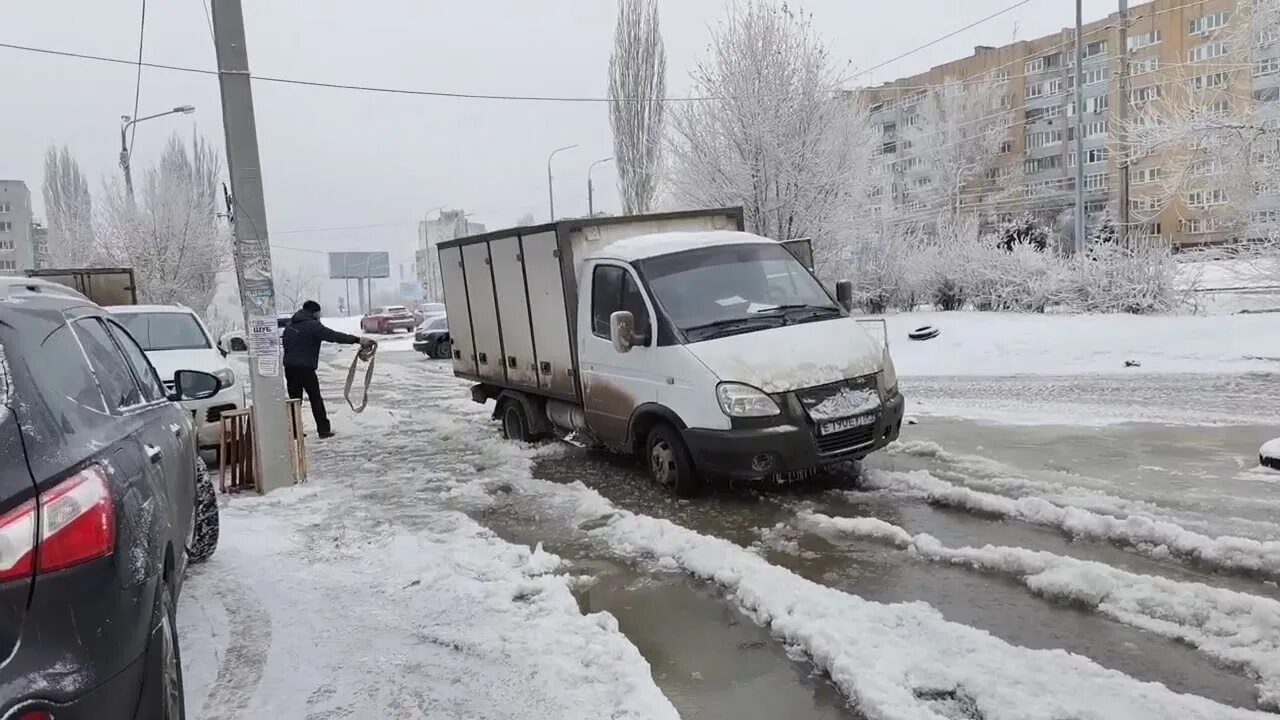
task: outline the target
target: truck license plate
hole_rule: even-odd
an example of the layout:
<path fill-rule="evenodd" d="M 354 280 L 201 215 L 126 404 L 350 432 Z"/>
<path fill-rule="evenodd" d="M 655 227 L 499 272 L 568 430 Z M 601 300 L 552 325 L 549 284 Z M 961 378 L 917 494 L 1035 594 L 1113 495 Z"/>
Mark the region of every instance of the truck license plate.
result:
<path fill-rule="evenodd" d="M 824 423 L 819 426 L 818 431 L 819 435 L 827 435 L 851 429 L 868 426 L 874 424 L 878 418 L 875 414 L 844 418 Z"/>

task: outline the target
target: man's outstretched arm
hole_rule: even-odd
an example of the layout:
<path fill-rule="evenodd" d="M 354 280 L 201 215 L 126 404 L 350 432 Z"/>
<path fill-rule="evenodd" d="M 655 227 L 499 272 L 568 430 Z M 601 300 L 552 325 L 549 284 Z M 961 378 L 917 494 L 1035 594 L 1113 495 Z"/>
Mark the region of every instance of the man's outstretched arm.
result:
<path fill-rule="evenodd" d="M 362 342 L 361 338 L 357 336 L 341 332 L 330 328 L 321 323 L 317 323 L 319 326 L 319 336 L 322 341 L 341 344 L 358 344 Z"/>

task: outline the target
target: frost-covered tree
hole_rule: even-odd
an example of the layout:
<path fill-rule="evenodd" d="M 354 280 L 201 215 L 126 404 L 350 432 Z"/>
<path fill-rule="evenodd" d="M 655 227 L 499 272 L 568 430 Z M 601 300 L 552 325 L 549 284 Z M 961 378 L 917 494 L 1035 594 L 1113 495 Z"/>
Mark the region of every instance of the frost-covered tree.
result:
<path fill-rule="evenodd" d="M 676 201 L 690 207 L 743 206 L 748 230 L 777 239 L 812 238 L 817 272 L 828 275 L 839 270 L 843 250 L 858 233 L 864 218 L 870 150 L 875 140 L 864 105 L 841 90 L 841 75 L 806 14 L 768 0 L 743 0 L 731 6 L 728 18 L 713 32 L 709 53 L 692 71 L 692 93 L 712 100 L 685 103 L 671 114 L 669 190 Z"/>
<path fill-rule="evenodd" d="M 43 196 L 47 221 L 47 253 L 46 264 L 55 267 L 83 266 L 93 263 L 94 257 L 93 205 L 87 182 L 76 160 L 65 145 L 60 149 L 51 145 L 46 151 L 44 167 Z"/>
<path fill-rule="evenodd" d="M 665 106 L 663 101 L 665 93 L 666 55 L 659 26 L 657 0 L 619 0 L 613 52 L 610 58 L 608 93 L 610 102 L 610 116 L 619 188 L 624 214 L 648 213 L 653 204 L 660 167 Z"/>
<path fill-rule="evenodd" d="M 218 219 L 220 162 L 215 150 L 197 135 L 189 148 L 175 135 L 170 138 L 156 166 L 144 172 L 136 203 L 132 203 L 121 180 L 108 181 L 98 215 L 99 234 L 96 249 L 100 263 L 134 268 L 140 301 L 165 304 L 180 303 L 202 312 L 209 306 L 217 286 L 218 273 L 229 265 L 231 244 L 229 231 Z"/>
<path fill-rule="evenodd" d="M 308 299 L 316 299 L 320 291 L 320 285 L 318 276 L 300 265 L 290 270 L 277 267 L 274 273 L 273 283 L 278 307 L 296 310 Z"/>
<path fill-rule="evenodd" d="M 1088 229 L 1087 245 L 1091 246 L 1100 243 L 1115 243 L 1119 238 L 1119 229 L 1108 207 L 1096 218 Z"/>
<path fill-rule="evenodd" d="M 1010 252 L 1017 246 L 1029 246 L 1038 251 L 1043 251 L 1050 245 L 1050 233 L 1044 222 L 1039 219 L 1031 212 L 1021 212 L 1006 222 L 1002 223 L 997 232 L 997 244 L 1000 249 Z"/>
<path fill-rule="evenodd" d="M 1006 89 L 989 78 L 972 81 L 949 81 L 927 92 L 918 100 L 900 132 L 902 150 L 898 159 L 917 158 L 923 170 L 906 191 L 912 200 L 924 203 L 927 208 L 926 214 L 935 215 L 940 212 L 956 215 L 973 203 L 973 187 L 996 161 L 1001 145 L 1008 133 L 1009 112 L 1001 108 Z"/>

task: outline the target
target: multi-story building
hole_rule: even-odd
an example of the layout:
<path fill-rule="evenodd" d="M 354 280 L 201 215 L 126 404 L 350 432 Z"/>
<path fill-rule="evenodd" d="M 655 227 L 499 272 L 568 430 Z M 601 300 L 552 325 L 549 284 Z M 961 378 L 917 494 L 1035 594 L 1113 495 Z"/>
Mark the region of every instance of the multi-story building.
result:
<path fill-rule="evenodd" d="M 31 237 L 32 219 L 31 196 L 25 183 L 17 180 L 0 180 L 0 273 L 12 274 L 35 267 L 34 250 Z"/>
<path fill-rule="evenodd" d="M 440 242 L 486 232 L 485 225 L 467 220 L 467 213 L 462 210 L 441 210 L 438 217 L 433 220 L 425 219 L 419 222 L 417 247 L 415 251 L 415 263 L 418 280 L 422 286 L 425 298 L 429 301 L 441 301 L 444 297 L 436 247 Z"/>
<path fill-rule="evenodd" d="M 1117 13 L 1083 26 L 1081 64 L 1084 112 L 1077 117 L 1074 94 L 1076 69 L 1074 28 L 996 48 L 979 46 L 971 56 L 862 91 L 874 124 L 883 134 L 878 172 L 886 179 L 874 192 L 899 215 L 925 206 L 912 188 L 927 188 L 930 170 L 920 147 L 902 148 L 902 130 L 919 122 L 918 108 L 925 94 L 952 83 L 994 83 L 1000 94 L 987 119 L 1008 121 L 1008 134 L 988 166 L 967 184 L 961 203 L 980 212 L 985 221 L 997 221 L 1024 210 L 1048 216 L 1074 207 L 1076 162 L 1084 162 L 1085 212 L 1094 217 L 1106 209 L 1117 219 L 1128 219 L 1135 234 L 1164 237 L 1181 246 L 1230 240 L 1220 219 L 1227 204 L 1238 214 L 1280 213 L 1280 188 L 1235 199 L 1241 188 L 1227 188 L 1228 160 L 1203 151 L 1198 159 L 1182 156 L 1177 187 L 1170 176 L 1175 149 L 1155 149 L 1136 158 L 1128 149 L 1125 118 L 1170 114 L 1195 107 L 1229 116 L 1248 112 L 1259 103 L 1280 101 L 1280 33 L 1245 32 L 1246 19 L 1234 0 L 1157 0 L 1131 8 L 1124 47 Z M 1130 212 L 1120 209 L 1121 157 L 1130 157 Z M 1076 157 L 1076 133 L 1083 134 L 1083 158 Z"/>

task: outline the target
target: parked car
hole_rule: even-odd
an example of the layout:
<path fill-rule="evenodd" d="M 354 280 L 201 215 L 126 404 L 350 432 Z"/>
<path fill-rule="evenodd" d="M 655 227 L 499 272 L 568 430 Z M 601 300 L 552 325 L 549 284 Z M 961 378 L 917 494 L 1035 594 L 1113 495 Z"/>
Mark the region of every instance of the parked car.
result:
<path fill-rule="evenodd" d="M 416 321 L 419 325 L 425 321 L 428 317 L 435 315 L 441 315 L 445 313 L 446 309 L 444 303 L 427 302 L 417 305 L 414 311 L 414 316 Z"/>
<path fill-rule="evenodd" d="M 447 359 L 452 357 L 452 345 L 449 333 L 447 315 L 439 314 L 427 318 L 415 331 L 413 346 L 414 350 L 421 352 L 432 358 L 439 359 Z"/>
<path fill-rule="evenodd" d="M 375 307 L 371 312 L 363 316 L 360 323 L 361 331 L 367 333 L 390 334 L 401 329 L 412 332 L 417 324 L 413 314 L 405 306 L 399 305 Z"/>
<path fill-rule="evenodd" d="M 106 308 L 125 326 L 142 347 L 147 356 L 163 377 L 169 378 L 179 368 L 198 369 L 215 375 L 221 381 L 221 389 L 213 396 L 198 400 L 184 400 L 181 404 L 192 416 L 197 426 L 198 446 L 202 449 L 219 447 L 220 418 L 223 413 L 246 407 L 244 389 L 223 353 L 217 348 L 204 324 L 194 310 L 178 305 L 131 305 L 127 306 L 110 306 Z M 165 385 L 172 391 L 172 382 Z"/>
<path fill-rule="evenodd" d="M 175 614 L 186 568 L 213 553 L 218 537 L 218 508 L 210 477 L 196 453 L 191 418 L 174 400 L 198 401 L 217 394 L 222 382 L 211 373 L 184 368 L 169 375 L 169 389 L 120 319 L 71 289 L 44 280 L 0 277 L 0 458 L 0 592 L 0 717 L 27 720 L 103 718 L 182 718 L 184 700 Z"/>

